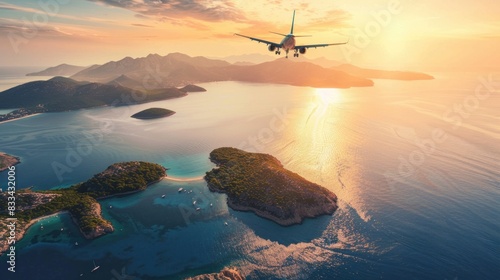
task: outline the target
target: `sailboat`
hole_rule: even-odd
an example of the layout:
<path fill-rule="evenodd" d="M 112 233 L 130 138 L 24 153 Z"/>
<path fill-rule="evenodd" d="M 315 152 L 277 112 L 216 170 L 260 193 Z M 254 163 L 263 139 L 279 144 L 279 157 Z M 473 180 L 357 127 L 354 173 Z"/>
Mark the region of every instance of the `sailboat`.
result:
<path fill-rule="evenodd" d="M 93 261 L 94 267 L 91 271 L 91 273 L 95 271 L 100 268 L 100 266 L 96 266 L 95 261 Z"/>

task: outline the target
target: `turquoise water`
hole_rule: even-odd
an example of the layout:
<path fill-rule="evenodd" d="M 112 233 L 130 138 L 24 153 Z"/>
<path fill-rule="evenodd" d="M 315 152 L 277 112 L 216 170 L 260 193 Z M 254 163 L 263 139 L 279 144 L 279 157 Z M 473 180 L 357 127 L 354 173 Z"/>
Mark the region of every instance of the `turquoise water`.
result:
<path fill-rule="evenodd" d="M 115 162 L 130 160 L 145 160 L 159 163 L 169 168 L 168 175 L 179 178 L 198 178 L 213 167 L 208 158 L 209 151 L 222 146 L 233 146 L 273 154 L 289 169 L 334 191 L 339 196 L 339 208 L 334 215 L 306 220 L 302 225 L 282 227 L 251 214 L 232 211 L 225 204 L 225 195 L 210 193 L 202 180 L 183 182 L 164 180 L 137 194 L 101 201 L 103 215 L 113 223 L 116 232 L 92 241 L 83 240 L 67 214 L 43 220 L 31 227 L 17 248 L 17 271 L 15 275 L 7 273 L 3 255 L 0 270 L 1 279 L 180 279 L 202 273 L 215 272 L 228 265 L 238 266 L 249 279 L 496 279 L 500 272 L 497 265 L 500 261 L 500 196 L 499 149 L 500 131 L 498 109 L 500 105 L 498 94 L 491 94 L 468 107 L 467 115 L 448 114 L 448 110 L 466 102 L 473 102 L 472 95 L 484 75 L 469 73 L 451 76 L 440 74 L 434 81 L 376 81 L 376 87 L 357 89 L 321 89 L 229 82 L 202 84 L 208 92 L 191 94 L 184 98 L 119 108 L 107 108 L 41 115 L 0 125 L 0 146 L 2 151 L 22 157 L 17 176 L 19 186 L 46 189 L 67 186 L 85 180 Z M 131 114 L 150 107 L 162 107 L 177 111 L 175 115 L 164 119 L 145 121 L 130 118 Z M 447 139 L 431 140 L 436 129 L 443 131 Z M 94 260 L 101 269 L 91 273 Z M 6 173 L 1 173 L 0 182 L 6 182 Z M 192 192 L 177 192 L 180 187 Z M 490 86 L 499 90 L 500 83 Z M 193 200 L 201 210 L 196 212 Z"/>

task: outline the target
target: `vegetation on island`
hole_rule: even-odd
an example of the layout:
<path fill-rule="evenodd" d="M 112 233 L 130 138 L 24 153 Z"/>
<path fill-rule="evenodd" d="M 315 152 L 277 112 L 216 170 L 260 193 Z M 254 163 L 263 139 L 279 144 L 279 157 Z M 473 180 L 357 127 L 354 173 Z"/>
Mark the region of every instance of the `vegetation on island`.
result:
<path fill-rule="evenodd" d="M 272 220 L 282 225 L 290 225 L 302 222 L 304 218 L 333 213 L 337 208 L 336 203 L 337 199 L 335 195 L 325 188 L 308 181 L 299 175 L 284 168 L 280 162 L 272 156 L 267 154 L 251 153 L 234 148 L 217 148 L 209 154 L 212 162 L 216 163 L 217 167 L 206 173 L 205 179 L 211 191 L 226 193 L 228 197 L 228 205 L 235 210 L 252 211 L 258 215 Z"/>
<path fill-rule="evenodd" d="M 167 117 L 172 115 L 176 113 L 175 112 L 167 109 L 161 108 L 150 108 L 145 110 L 144 110 L 137 113 L 131 116 L 132 118 L 141 119 L 153 119 Z"/>
<path fill-rule="evenodd" d="M 100 205 L 97 200 L 114 195 L 118 195 L 143 190 L 149 185 L 162 179 L 166 175 L 164 166 L 153 163 L 135 161 L 131 162 L 117 163 L 110 166 L 104 171 L 95 175 L 90 179 L 84 183 L 80 183 L 64 189 L 44 191 L 20 190 L 16 192 L 16 209 L 15 216 L 21 224 L 28 224 L 31 220 L 63 211 L 68 211 L 86 238 L 94 238 L 109 232 L 113 231 L 112 224 L 101 217 Z M 9 193 L 0 193 L 0 220 L 5 220 L 9 217 L 8 200 Z"/>

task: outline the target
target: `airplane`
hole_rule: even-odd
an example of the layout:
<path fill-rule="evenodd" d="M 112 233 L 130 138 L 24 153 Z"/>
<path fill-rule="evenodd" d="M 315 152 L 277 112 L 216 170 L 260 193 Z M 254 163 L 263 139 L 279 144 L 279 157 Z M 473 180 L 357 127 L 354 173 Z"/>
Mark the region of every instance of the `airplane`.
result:
<path fill-rule="evenodd" d="M 284 34 L 275 32 L 271 32 L 271 33 L 280 35 L 284 37 L 280 44 L 269 41 L 236 33 L 233 35 L 241 36 L 260 43 L 265 43 L 268 47 L 268 51 L 274 51 L 277 56 L 281 54 L 280 48 L 284 50 L 286 54 L 286 58 L 288 58 L 288 53 L 290 50 L 294 50 L 294 57 L 299 57 L 299 53 L 301 54 L 305 54 L 307 49 L 310 48 L 326 47 L 328 46 L 348 44 L 348 41 L 340 43 L 317 44 L 307 45 L 295 45 L 296 41 L 295 40 L 296 37 L 308 37 L 309 35 L 298 36 L 293 34 L 294 27 L 295 9 L 293 15 L 290 33 L 288 34 Z"/>

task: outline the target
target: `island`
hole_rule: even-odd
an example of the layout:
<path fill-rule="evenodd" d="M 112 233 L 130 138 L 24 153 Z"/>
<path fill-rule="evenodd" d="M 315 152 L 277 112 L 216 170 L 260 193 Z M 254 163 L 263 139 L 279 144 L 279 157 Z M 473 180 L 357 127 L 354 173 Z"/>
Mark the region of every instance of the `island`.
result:
<path fill-rule="evenodd" d="M 194 84 L 190 84 L 185 86 L 179 89 L 182 91 L 185 92 L 206 92 L 206 89 L 199 86 L 193 85 Z"/>
<path fill-rule="evenodd" d="M 167 117 L 172 115 L 176 113 L 176 112 L 167 109 L 161 108 L 150 108 L 145 110 L 144 110 L 137 113 L 131 116 L 133 118 L 146 120 L 144 119 L 153 119 Z"/>
<path fill-rule="evenodd" d="M 186 280 L 243 280 L 245 279 L 239 271 L 235 268 L 225 268 L 218 273 L 205 274 L 187 278 Z"/>
<path fill-rule="evenodd" d="M 283 226 L 288 226 L 302 223 L 305 218 L 312 218 L 322 215 L 332 215 L 337 208 L 337 199 L 336 195 L 324 187 L 308 181 L 299 175 L 284 168 L 282 164 L 273 156 L 266 154 L 246 152 L 235 148 L 225 147 L 216 149 L 210 153 L 210 159 L 217 167 L 206 173 L 205 178 L 210 190 L 214 192 L 227 193 L 227 205 L 234 210 L 253 212 L 259 216 L 269 219 Z"/>
<path fill-rule="evenodd" d="M 13 166 L 19 163 L 20 163 L 20 161 L 18 157 L 16 157 L 9 155 L 5 153 L 0 152 L 0 172 L 1 172 L 7 169 L 11 166 Z"/>
<path fill-rule="evenodd" d="M 160 180 L 166 176 L 166 170 L 163 166 L 153 163 L 133 161 L 113 164 L 101 173 L 95 175 L 87 181 L 64 189 L 44 191 L 34 191 L 30 189 L 20 190 L 15 193 L 16 210 L 13 214 L 7 206 L 11 194 L 7 192 L 0 192 L 0 254 L 9 248 L 11 240 L 19 241 L 30 226 L 42 218 L 64 212 L 68 212 L 75 223 L 79 228 L 83 236 L 87 239 L 93 239 L 114 231 L 112 224 L 101 216 L 101 208 L 98 200 L 118 195 L 124 195 L 144 190 L 150 185 Z M 10 227 L 7 219 L 15 215 L 17 219 L 14 233 Z"/>

